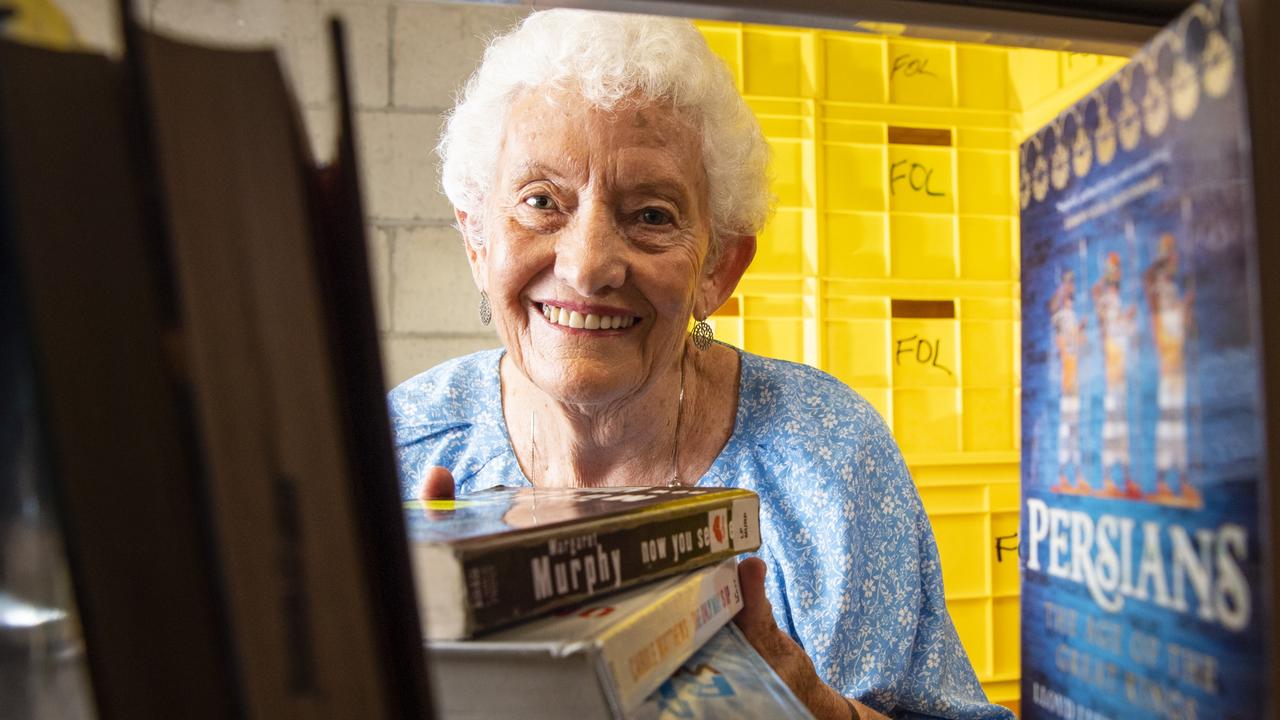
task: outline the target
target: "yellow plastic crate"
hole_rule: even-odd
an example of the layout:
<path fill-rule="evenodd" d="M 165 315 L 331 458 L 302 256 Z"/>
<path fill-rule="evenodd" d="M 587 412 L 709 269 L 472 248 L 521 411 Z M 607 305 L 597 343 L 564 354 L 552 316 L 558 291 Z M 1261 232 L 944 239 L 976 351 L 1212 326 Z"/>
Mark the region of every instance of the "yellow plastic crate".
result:
<path fill-rule="evenodd" d="M 1018 626 L 1019 584 L 1017 552 L 1012 549 L 1018 527 L 1019 484 L 1016 465 L 979 463 L 958 468 L 939 466 L 915 469 L 914 473 L 939 546 L 949 610 L 978 675 L 994 701 L 1016 701 L 1020 658 Z M 1000 538 L 1005 551 L 991 552 Z"/>
<path fill-rule="evenodd" d="M 1050 121 L 1062 110 L 1089 92 L 1121 67 L 1128 59 L 1079 53 L 1067 53 L 1028 49 L 1018 51 L 1017 63 L 1011 64 L 1009 78 L 1017 96 L 1017 106 L 1022 112 L 1021 132 L 1023 137 L 1030 135 Z"/>
<path fill-rule="evenodd" d="M 726 62 L 771 145 L 778 212 L 759 238 L 757 256 L 735 295 L 710 320 L 718 337 L 760 354 L 808 363 L 831 373 L 859 391 L 886 418 L 904 452 L 935 529 L 942 560 L 946 596 L 956 627 L 991 700 L 1017 708 L 1019 700 L 1019 579 L 1015 552 L 997 559 L 996 538 L 1011 546 L 1018 527 L 1019 359 L 1017 148 L 1022 137 L 1118 69 L 1124 59 L 854 33 L 700 21 L 711 48 Z"/>
<path fill-rule="evenodd" d="M 812 282 L 800 278 L 774 279 L 756 276 L 740 283 L 737 293 L 708 319 L 717 338 L 767 356 L 819 366 L 817 359 L 813 357 L 812 328 L 816 314 L 813 302 Z"/>
<path fill-rule="evenodd" d="M 855 283 L 844 283 L 828 288 L 824 301 L 824 354 L 819 365 L 868 397 L 887 419 L 908 459 L 921 454 L 934 457 L 949 453 L 1002 452 L 1010 462 L 1018 443 L 1013 419 L 1017 412 L 1017 385 L 1016 348 L 1018 337 L 1015 302 L 1008 298 L 951 298 L 927 300 L 896 299 L 878 295 L 839 296 L 839 289 L 860 287 Z M 951 459 L 964 462 L 963 454 Z"/>

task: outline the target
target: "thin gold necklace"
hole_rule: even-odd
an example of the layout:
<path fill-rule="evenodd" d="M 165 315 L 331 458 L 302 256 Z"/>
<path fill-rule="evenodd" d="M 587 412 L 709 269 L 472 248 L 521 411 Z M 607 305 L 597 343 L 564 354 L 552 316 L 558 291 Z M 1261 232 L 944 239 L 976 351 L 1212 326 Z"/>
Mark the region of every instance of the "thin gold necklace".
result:
<path fill-rule="evenodd" d="M 673 441 L 672 464 L 672 477 L 668 484 L 669 487 L 676 487 L 682 485 L 679 473 L 679 464 L 678 460 L 685 392 L 685 370 L 687 350 L 687 342 L 683 345 L 680 361 L 680 379 L 675 429 L 675 435 Z"/>

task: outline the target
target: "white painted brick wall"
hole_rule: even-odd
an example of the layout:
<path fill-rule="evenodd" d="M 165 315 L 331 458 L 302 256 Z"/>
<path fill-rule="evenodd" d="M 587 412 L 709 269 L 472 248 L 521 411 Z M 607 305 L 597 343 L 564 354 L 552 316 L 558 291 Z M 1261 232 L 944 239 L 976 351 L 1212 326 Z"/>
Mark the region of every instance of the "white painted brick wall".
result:
<path fill-rule="evenodd" d="M 391 240 L 394 229 L 384 226 L 368 225 L 366 229 L 370 266 L 375 296 L 375 310 L 377 317 L 379 331 L 384 335 L 390 329 L 392 320 L 391 297 L 392 282 L 391 277 Z"/>
<path fill-rule="evenodd" d="M 286 36 L 286 52 L 299 100 L 306 105 L 332 102 L 336 97 L 330 58 L 328 19 L 335 16 L 343 19 L 350 56 L 351 80 L 358 108 L 381 108 L 388 105 L 390 84 L 390 65 L 389 34 L 391 10 L 385 2 L 372 1 L 365 3 L 325 2 L 317 4 L 295 2 L 290 5 L 289 26 Z"/>
<path fill-rule="evenodd" d="M 334 13 L 345 20 L 350 48 L 366 211 L 369 215 L 368 240 L 387 383 L 396 384 L 448 358 L 499 344 L 492 330 L 479 324 L 476 309 L 478 294 L 471 279 L 460 238 L 452 227 L 452 209 L 440 190 L 435 149 L 441 117 L 481 57 L 485 40 L 513 26 L 528 10 L 511 6 L 452 5 L 406 0 L 134 0 L 140 18 L 162 30 L 195 39 L 242 46 L 275 45 L 297 95 L 316 157 L 330 159 L 334 142 L 333 87 L 325 22 Z M 114 0 L 57 0 L 85 45 L 112 53 L 119 52 Z"/>
<path fill-rule="evenodd" d="M 311 3 L 297 4 L 282 0 L 219 0 L 214 2 L 194 0 L 154 0 L 151 4 L 151 21 L 156 29 L 190 39 L 211 40 L 225 44 L 242 46 L 272 44 L 280 46 L 287 37 L 291 12 L 295 5 L 304 6 Z"/>
<path fill-rule="evenodd" d="M 473 71 L 488 39 L 518 22 L 527 12 L 519 8 L 415 4 L 396 7 L 393 43 L 397 71 L 392 88 L 393 103 L 399 107 L 414 107 L 442 111 L 452 106 L 452 100 Z"/>
<path fill-rule="evenodd" d="M 56 4 L 70 21 L 77 38 L 83 46 L 113 55 L 119 54 L 122 44 L 118 36 L 117 3 L 106 0 L 57 0 Z M 150 2 L 134 2 L 143 17 L 148 17 L 150 10 Z"/>
<path fill-rule="evenodd" d="M 474 284 L 460 235 L 453 227 L 434 226 L 397 228 L 391 255 L 392 287 L 392 330 L 399 333 L 419 333 L 440 332 L 475 335 L 487 332 L 478 317 L 478 292 Z"/>
<path fill-rule="evenodd" d="M 389 109 L 360 111 L 357 118 L 359 130 L 367 213 L 376 221 L 400 222 L 409 221 L 430 221 L 446 223 L 452 220 L 452 208 L 439 189 L 438 159 L 434 151 L 440 127 L 440 116 L 417 111 L 400 111 Z"/>
<path fill-rule="evenodd" d="M 383 337 L 384 359 L 388 385 L 394 385 L 446 360 L 481 350 L 497 347 L 499 343 L 496 337 L 492 333 L 482 336 L 435 336 L 390 334 Z"/>

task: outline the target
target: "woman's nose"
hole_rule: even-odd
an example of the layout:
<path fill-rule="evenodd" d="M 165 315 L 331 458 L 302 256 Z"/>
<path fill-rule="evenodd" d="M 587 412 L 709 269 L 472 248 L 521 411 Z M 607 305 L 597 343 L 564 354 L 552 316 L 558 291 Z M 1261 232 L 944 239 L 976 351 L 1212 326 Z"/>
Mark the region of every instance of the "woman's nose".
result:
<path fill-rule="evenodd" d="M 568 228 L 560 233 L 557 241 L 555 267 L 557 279 L 584 297 L 594 296 L 609 289 L 621 287 L 626 279 L 627 266 L 625 256 L 627 246 L 626 239 L 617 225 L 612 212 L 601 206 L 583 206 Z"/>

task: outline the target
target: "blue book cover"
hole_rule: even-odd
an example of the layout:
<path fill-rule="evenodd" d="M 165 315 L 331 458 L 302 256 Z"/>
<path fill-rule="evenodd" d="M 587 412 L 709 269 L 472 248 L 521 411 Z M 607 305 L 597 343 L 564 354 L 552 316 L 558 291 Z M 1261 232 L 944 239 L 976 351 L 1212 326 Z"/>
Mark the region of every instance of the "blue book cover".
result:
<path fill-rule="evenodd" d="M 735 625 L 731 623 L 721 629 L 629 716 L 630 720 L 775 720 L 779 718 L 802 720 L 812 717 L 805 707 L 751 646 Z"/>
<path fill-rule="evenodd" d="M 1122 70 L 1025 142 L 1021 152 L 1022 284 L 1022 706 L 1025 718 L 1256 718 L 1264 715 L 1271 607 L 1265 594 L 1262 410 L 1251 171 L 1240 31 L 1234 1 L 1199 2 L 1149 42 Z"/>

